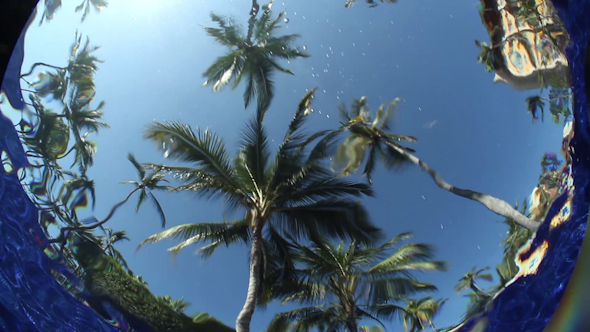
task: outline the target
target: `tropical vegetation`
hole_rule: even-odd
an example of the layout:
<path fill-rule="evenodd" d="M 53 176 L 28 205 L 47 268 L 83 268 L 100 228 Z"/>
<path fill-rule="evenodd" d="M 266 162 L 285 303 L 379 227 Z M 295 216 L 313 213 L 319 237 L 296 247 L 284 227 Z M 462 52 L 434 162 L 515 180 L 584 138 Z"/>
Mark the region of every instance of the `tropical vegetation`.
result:
<path fill-rule="evenodd" d="M 236 321 L 237 332 L 248 331 L 252 315 L 255 309 L 267 259 L 264 248 L 265 243 L 282 252 L 286 236 L 293 236 L 296 240 L 344 237 L 368 244 L 380 238 L 382 234 L 370 221 L 367 212 L 355 199 L 374 193 L 369 185 L 335 177 L 323 161 L 327 158 L 326 149 L 334 137 L 322 132 L 310 135 L 303 132 L 302 127 L 315 90 L 311 90 L 301 100 L 282 142 L 273 158 L 268 142 L 267 131 L 263 124 L 263 114 L 259 111 L 246 126 L 243 132 L 239 152 L 232 162 L 222 139 L 211 131 L 198 128 L 195 132 L 191 127 L 180 122 L 156 123 L 148 127 L 145 137 L 155 142 L 169 158 L 192 164 L 193 167 L 147 164 L 152 169 L 173 174 L 181 184 L 172 191 L 191 191 L 203 197 L 216 197 L 224 199 L 228 209 L 240 211 L 241 216 L 237 220 L 179 225 L 155 234 L 143 241 L 139 246 L 170 238 L 179 238 L 183 242 L 168 250 L 174 253 L 192 244 L 204 241 L 212 242 L 200 249 L 201 253 L 209 257 L 220 244 L 246 243 L 250 245 L 250 279 L 245 304 Z M 308 148 L 314 140 L 319 140 L 312 148 Z"/>
<path fill-rule="evenodd" d="M 165 296 L 158 298 L 151 294 L 141 276 L 134 276 L 125 259 L 116 246 L 118 242 L 129 240 L 124 230 L 118 231 L 103 226 L 126 201 L 136 192 L 140 192 L 137 210 L 146 199 L 153 203 L 165 227 L 165 217 L 161 206 L 150 190 L 168 188 L 158 183 L 166 181 L 161 174 L 145 170 L 130 153 L 129 159 L 138 172 L 140 181 L 125 181 L 137 185 L 123 201 L 113 206 L 106 218 L 99 222 L 95 217 L 79 219 L 78 209 L 95 203 L 94 181 L 87 176 L 96 151 L 96 144 L 89 140 L 90 135 L 95 134 L 102 128 L 108 128 L 107 124 L 102 122 L 104 102 L 100 102 L 97 108 L 90 107 L 95 95 L 93 76 L 101 61 L 92 54 L 99 48 L 90 46 L 88 38 L 83 44 L 81 35 L 76 34 L 66 68 L 40 63 L 34 64 L 29 72 L 22 75 L 23 81 L 40 65 L 54 71 L 40 73 L 30 85 L 33 90 L 28 90 L 32 112 L 17 125 L 31 165 L 21 178 L 33 201 L 39 209 L 41 226 L 48 232 L 49 225 L 61 225 L 59 237 L 49 240 L 48 253 L 56 253 L 51 243 L 60 244 L 59 254 L 50 257 L 62 260 L 78 278 L 83 280 L 83 291 L 77 281 L 56 273 L 56 279 L 67 289 L 107 319 L 118 319 L 112 310 L 113 305 L 117 312 L 138 317 L 158 317 L 156 321 L 148 321 L 148 325 L 157 331 L 169 331 L 170 327 L 177 331 L 234 331 L 218 321 L 201 313 L 197 321 L 181 314 L 188 305 L 180 300 L 173 301 Z M 68 168 L 61 164 L 69 155 L 73 163 Z M 55 105 L 63 109 L 61 113 L 53 112 L 49 107 Z M 95 234 L 96 229 L 102 230 L 103 234 Z"/>
<path fill-rule="evenodd" d="M 521 214 L 506 202 L 490 195 L 456 187 L 443 180 L 440 175 L 424 162 L 411 153 L 413 149 L 403 146 L 398 142 L 417 142 L 416 138 L 412 136 L 393 134 L 386 131 L 390 128 L 389 121 L 400 99 L 399 97 L 389 104 L 385 112 L 385 102 L 377 110 L 375 120 L 371 119 L 365 95 L 359 99 L 353 101 L 350 111 L 347 111 L 345 106 L 341 105 L 340 110 L 342 127 L 337 130 L 348 130 L 351 134 L 339 147 L 333 162 L 333 168 L 340 171 L 341 175 L 348 175 L 359 168 L 365 159 L 365 154 L 368 152 L 363 173 L 371 182 L 371 175 L 377 162 L 380 161 L 389 169 L 408 163 L 418 166 L 432 177 L 437 186 L 458 196 L 470 199 L 479 202 L 495 213 L 514 220 L 521 226 L 532 231 L 536 231 L 540 223 Z"/>
<path fill-rule="evenodd" d="M 272 294 L 284 303 L 293 302 L 309 306 L 276 315 L 267 332 L 288 330 L 299 331 L 308 331 L 312 328 L 318 328 L 322 331 L 358 331 L 360 319 L 370 319 L 385 327 L 383 320 L 390 320 L 401 315 L 405 321 L 413 317 L 428 320 L 427 312 L 432 309 L 432 316 L 437 310 L 433 310 L 434 306 L 427 310 L 424 304 L 414 311 L 401 307 L 399 302 L 418 292 L 431 292 L 437 290 L 434 285 L 418 281 L 413 275 L 413 271 L 445 271 L 448 265 L 444 262 L 432 260 L 434 253 L 432 246 L 422 243 L 411 243 L 399 247 L 399 242 L 411 238 L 411 233 L 407 232 L 397 236 L 377 247 L 369 247 L 353 240 L 347 247 L 342 243 L 337 247 L 325 242 L 314 243 L 310 246 L 294 244 L 295 259 L 302 266 L 291 273 L 295 278 L 273 286 Z M 391 254 L 387 252 L 398 246 Z M 412 331 L 416 330 L 413 322 Z M 427 304 L 433 305 L 434 301 Z"/>
<path fill-rule="evenodd" d="M 92 7 L 98 13 L 104 8 L 108 7 L 108 2 L 105 0 L 82 0 L 82 2 L 75 8 L 75 12 L 83 12 L 81 19 L 81 22 L 84 22 Z M 53 20 L 54 15 L 58 9 L 62 6 L 62 0 L 47 0 L 43 1 L 44 9 L 39 25 L 41 25 L 45 21 L 49 21 Z"/>
<path fill-rule="evenodd" d="M 202 75 L 208 79 L 203 86 L 212 85 L 213 91 L 218 91 L 230 83 L 232 88 L 236 88 L 245 76 L 246 88 L 244 95 L 244 102 L 246 109 L 254 97 L 257 101 L 257 112 L 263 112 L 267 110 L 274 95 L 274 84 L 272 76 L 276 70 L 294 76 L 293 72 L 281 66 L 275 59 L 292 59 L 309 57 L 307 53 L 291 46 L 291 44 L 299 37 L 298 33 L 276 37 L 274 32 L 280 28 L 279 24 L 283 19 L 284 12 L 280 13 L 275 19 L 271 19 L 271 2 L 267 5 L 262 7 L 264 11 L 260 18 L 256 20 L 257 4 L 253 6 L 253 10 L 247 34 L 244 38 L 241 27 L 231 18 L 227 18 L 211 13 L 211 19 L 218 24 L 219 28 L 205 27 L 207 34 L 214 37 L 216 41 L 228 49 L 228 53 L 218 58 Z"/>
<path fill-rule="evenodd" d="M 446 301 L 446 299 L 439 299 L 435 300 L 430 297 L 427 297 L 416 300 L 407 300 L 405 308 L 403 310 L 403 323 L 404 331 L 411 332 L 425 331 L 427 326 L 430 326 L 434 331 L 438 331 L 434 325 L 433 321 L 434 317 L 438 314 L 441 308 Z"/>
<path fill-rule="evenodd" d="M 267 331 L 358 331 L 365 320 L 373 320 L 376 326 L 386 327 L 386 322 L 399 318 L 407 332 L 435 330 L 434 319 L 446 300 L 431 298 L 437 286 L 419 281 L 414 272 L 446 271 L 447 263 L 434 260 L 434 247 L 425 243 L 398 244 L 412 235 L 406 231 L 383 243 L 384 233 L 373 225 L 361 198 L 374 195 L 372 176 L 378 162 L 392 171 L 413 163 L 429 174 L 440 188 L 478 202 L 503 217 L 509 231 L 503 241 L 504 259 L 496 268 L 500 283 L 486 290 L 478 285 L 479 280 L 493 280 L 488 268 L 474 268 L 460 278 L 455 291 L 468 291 L 469 304 L 464 319 L 480 314 L 519 272 L 514 259 L 520 248 L 533 237 L 560 182 L 560 162 L 554 154 L 545 154 L 538 188 L 542 199 L 538 214 L 532 215 L 525 203 L 519 208 L 489 195 L 452 186 L 414 154 L 415 150 L 406 146 L 418 138 L 390 132 L 399 99 L 381 105 L 372 120 L 365 96 L 353 101 L 350 111 L 341 105 L 342 123 L 337 129 L 308 133 L 303 129 L 316 89 L 311 90 L 302 98 L 276 152 L 271 151 L 265 115 L 273 100 L 275 87 L 272 78 L 276 71 L 294 75 L 278 61 L 309 57 L 293 45 L 299 34 L 275 36 L 285 13 L 272 17 L 272 1 L 261 7 L 253 0 L 246 35 L 234 19 L 211 13 L 211 18 L 219 27 L 204 30 L 228 51 L 202 74 L 215 92 L 229 84 L 235 89 L 245 76 L 245 108 L 256 98 L 256 111 L 242 132 L 238 153 L 232 159 L 222 138 L 207 128 L 196 128 L 179 121 L 152 123 L 146 130 L 145 138 L 157 144 L 164 156 L 176 161 L 178 165 L 142 164 L 129 152 L 128 159 L 139 175 L 136 180 L 122 182 L 134 186 L 123 200 L 113 206 L 105 218 L 79 218 L 79 207 L 95 206 L 95 183 L 89 176 L 97 146 L 90 138 L 109 125 L 103 122 L 104 101 L 94 105 L 95 91 L 94 76 L 101 61 L 93 53 L 99 50 L 77 33 L 66 66 L 60 67 L 38 61 L 22 77 L 29 85 L 30 114 L 19 122 L 19 132 L 32 165 L 22 179 L 40 212 L 40 221 L 49 238 L 49 226 L 59 226 L 59 235 L 49 240 L 48 252 L 64 262 L 83 283 L 55 274 L 60 283 L 106 319 L 133 321 L 136 327 L 164 331 L 235 331 L 204 312 L 184 314 L 191 303 L 165 295 L 155 296 L 142 276 L 134 274 L 116 245 L 129 239 L 125 230 L 114 231 L 106 223 L 137 193 L 136 211 L 149 200 L 165 229 L 167 221 L 164 209 L 153 192 L 191 192 L 199 198 L 221 198 L 233 219 L 217 221 L 177 225 L 147 237 L 139 246 L 173 238 L 181 242 L 168 250 L 174 255 L 191 244 L 202 244 L 197 253 L 208 259 L 220 245 L 248 244 L 249 248 L 249 282 L 244 305 L 235 322 L 236 332 L 248 332 L 254 311 L 275 301 L 303 306 L 274 316 Z M 556 124 L 570 117 L 571 92 L 556 82 L 545 96 L 532 96 L 526 99 L 527 111 L 536 119 L 543 116 L 546 101 Z M 481 52 L 477 60 L 490 72 L 496 67 L 491 45 L 475 41 Z M 92 8 L 98 11 L 108 5 L 105 0 L 84 0 L 76 8 L 84 21 Z M 539 26 L 538 12 L 529 0 L 519 6 L 523 19 Z M 46 1 L 41 23 L 52 19 L 62 0 Z M 362 167 L 368 183 L 355 181 L 348 178 Z M 26 80 L 39 66 L 45 68 L 32 83 Z M 341 133 L 350 134 L 342 143 L 336 144 Z M 347 0 L 345 7 L 351 7 L 357 0 Z M 364 0 L 372 8 L 378 1 Z M 68 168 L 62 164 L 67 160 L 73 162 Z M 61 112 L 50 109 L 56 104 Z M 397 0 L 379 0 L 394 4 Z"/>
<path fill-rule="evenodd" d="M 378 6 L 378 1 L 376 0 L 365 0 L 365 1 L 369 6 L 371 8 Z M 358 0 L 346 0 L 345 7 L 346 8 L 348 8 L 354 5 L 357 1 Z M 384 3 L 388 3 L 393 4 L 397 3 L 397 0 L 379 0 L 379 2 Z"/>

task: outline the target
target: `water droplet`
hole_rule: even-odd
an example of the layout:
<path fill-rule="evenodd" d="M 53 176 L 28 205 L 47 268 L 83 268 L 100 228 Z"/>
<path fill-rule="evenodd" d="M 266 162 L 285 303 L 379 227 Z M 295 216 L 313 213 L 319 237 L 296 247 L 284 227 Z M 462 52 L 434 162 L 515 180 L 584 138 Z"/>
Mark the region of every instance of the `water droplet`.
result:
<path fill-rule="evenodd" d="M 303 47 L 303 50 L 307 50 L 307 46 L 303 45 L 302 49 Z"/>
<path fill-rule="evenodd" d="M 289 22 L 289 19 L 288 18 L 284 18 L 284 22 L 287 23 Z"/>

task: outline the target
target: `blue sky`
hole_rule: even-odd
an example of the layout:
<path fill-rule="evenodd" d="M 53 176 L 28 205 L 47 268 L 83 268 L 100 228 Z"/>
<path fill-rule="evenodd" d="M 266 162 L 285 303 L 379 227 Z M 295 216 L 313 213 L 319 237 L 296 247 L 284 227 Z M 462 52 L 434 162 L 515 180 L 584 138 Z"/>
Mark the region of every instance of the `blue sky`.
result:
<path fill-rule="evenodd" d="M 549 120 L 532 124 L 523 101 L 537 91 L 518 92 L 505 85 L 493 85 L 492 78 L 476 60 L 478 52 L 473 40 L 489 40 L 477 12 L 476 1 L 401 0 L 395 5 L 382 4 L 372 10 L 361 1 L 351 8 L 344 9 L 345 0 L 275 0 L 273 12 L 286 11 L 289 22 L 280 30 L 281 34 L 301 33 L 296 45 L 305 46 L 312 57 L 283 64 L 296 75 L 275 75 L 276 95 L 264 121 L 277 145 L 305 90 L 318 87 L 308 125 L 309 130 L 337 127 L 339 104 L 366 95 L 372 110 L 398 96 L 402 98 L 394 131 L 418 137 L 419 142 L 410 146 L 451 184 L 487 193 L 512 203 L 523 200 L 537 184 L 542 154 L 560 151 L 562 128 Z M 99 147 L 89 176 L 96 181 L 97 200 L 94 215 L 101 220 L 113 205 L 124 198 L 133 187 L 119 182 L 137 179 L 133 168 L 125 156 L 132 151 L 140 162 L 167 162 L 152 143 L 142 139 L 144 127 L 154 120 L 180 120 L 194 127 L 208 127 L 223 137 L 231 154 L 237 151 L 240 130 L 255 110 L 243 108 L 243 86 L 214 93 L 202 86 L 202 73 L 225 50 L 206 35 L 201 26 L 213 26 L 208 13 L 232 15 L 246 27 L 251 0 L 216 1 L 190 0 L 161 1 L 145 0 L 112 1 L 99 15 L 92 11 L 84 23 L 80 23 L 81 14 L 73 11 L 80 2 L 66 0 L 52 21 L 39 26 L 35 22 L 27 34 L 23 72 L 37 61 L 64 66 L 76 29 L 101 48 L 95 54 L 104 61 L 95 77 L 97 93 L 95 103 L 106 100 L 105 121 L 112 126 L 95 137 Z M 479 204 L 440 190 L 421 169 L 411 168 L 395 173 L 378 168 L 374 176 L 377 198 L 364 200 L 374 222 L 391 237 L 405 231 L 415 231 L 414 242 L 426 242 L 437 246 L 437 259 L 451 262 L 449 272 L 420 275 L 421 280 L 432 282 L 441 290 L 433 296 L 450 299 L 434 322 L 440 327 L 457 323 L 466 306 L 466 299 L 452 292 L 457 280 L 474 266 L 495 268 L 503 256 L 499 244 L 506 231 L 499 217 Z M 118 245 L 134 272 L 144 277 L 154 294 L 183 298 L 192 303 L 187 312 L 206 311 L 232 327 L 246 297 L 248 271 L 247 247 L 220 248 L 207 262 L 193 254 L 198 246 L 180 253 L 174 265 L 166 249 L 177 242 L 164 242 L 147 246 L 135 253 L 136 244 L 161 229 L 157 214 L 147 203 L 137 214 L 133 202 L 119 209 L 107 227 L 127 230 L 131 241 Z M 223 202 L 201 200 L 190 194 L 156 193 L 166 213 L 169 226 L 193 222 L 222 221 Z M 276 312 L 294 307 L 274 305 L 254 314 L 251 331 L 262 331 Z M 391 331 L 402 327 L 398 322 L 393 322 Z"/>

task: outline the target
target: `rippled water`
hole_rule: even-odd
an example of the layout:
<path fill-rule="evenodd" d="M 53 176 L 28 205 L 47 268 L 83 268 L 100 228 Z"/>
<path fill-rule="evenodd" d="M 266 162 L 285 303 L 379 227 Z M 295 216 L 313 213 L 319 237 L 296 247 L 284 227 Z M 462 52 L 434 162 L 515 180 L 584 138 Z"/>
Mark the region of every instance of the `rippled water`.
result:
<path fill-rule="evenodd" d="M 281 319 L 328 330 L 379 330 L 542 331 L 558 307 L 578 257 L 588 218 L 588 120 L 584 73 L 588 1 L 554 1 L 555 13 L 543 5 L 495 2 L 402 1 L 393 3 L 336 0 L 284 2 L 99 1 L 42 1 L 13 56 L 2 90 L 0 141 L 4 170 L 0 177 L 0 312 L 0 329 L 7 331 L 233 331 L 292 331 Z M 393 244 L 371 260 L 367 256 L 386 242 Z M 571 300 L 561 314 L 574 315 Z M 541 51 L 526 50 L 527 43 L 537 43 Z M 233 77 L 243 70 L 240 83 Z M 573 323 L 562 330 L 576 331 Z"/>

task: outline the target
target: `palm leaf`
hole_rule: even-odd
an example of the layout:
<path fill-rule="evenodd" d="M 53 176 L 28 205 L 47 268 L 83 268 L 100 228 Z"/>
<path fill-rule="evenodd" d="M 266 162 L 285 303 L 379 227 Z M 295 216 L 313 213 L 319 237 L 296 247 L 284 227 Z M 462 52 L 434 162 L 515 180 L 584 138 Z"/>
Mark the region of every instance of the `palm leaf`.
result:
<path fill-rule="evenodd" d="M 194 163 L 218 182 L 223 184 L 223 189 L 227 192 L 235 192 L 238 186 L 234 178 L 234 172 L 230 165 L 229 158 L 224 145 L 223 139 L 218 138 L 218 136 L 208 130 L 203 131 L 198 128 L 196 135 L 189 126 L 184 125 L 180 122 L 164 123 L 156 122 L 146 130 L 145 137 L 160 144 L 161 150 L 165 150 L 165 157 L 170 157 L 181 160 Z"/>

